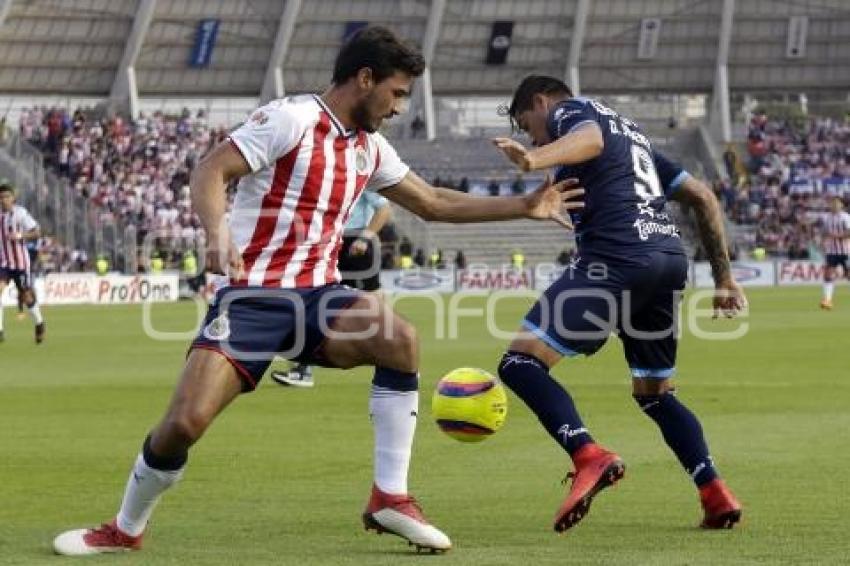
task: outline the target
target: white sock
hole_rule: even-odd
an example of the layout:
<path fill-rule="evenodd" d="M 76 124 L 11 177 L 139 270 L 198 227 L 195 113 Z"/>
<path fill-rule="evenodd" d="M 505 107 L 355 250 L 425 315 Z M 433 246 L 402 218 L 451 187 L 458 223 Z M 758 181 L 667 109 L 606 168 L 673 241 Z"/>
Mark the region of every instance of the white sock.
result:
<path fill-rule="evenodd" d="M 159 470 L 149 467 L 145 462 L 143 457 L 140 453 L 136 460 L 127 483 L 121 507 L 117 516 L 117 526 L 124 533 L 131 536 L 138 536 L 142 534 L 155 507 L 162 493 L 182 477 L 185 466 L 179 470 L 171 471 Z"/>
<path fill-rule="evenodd" d="M 33 320 L 36 325 L 43 323 L 43 318 L 40 309 L 40 305 L 36 304 L 31 307 L 29 307 L 29 311 L 31 316 Z"/>
<path fill-rule="evenodd" d="M 407 494 L 407 478 L 418 411 L 418 391 L 403 392 L 372 385 L 369 408 L 375 436 L 374 465 L 374 482 L 381 491 L 391 494 Z"/>
<path fill-rule="evenodd" d="M 0 307 L 0 332 L 2 332 L 4 328 L 3 325 L 3 319 L 4 309 L 1 304 Z"/>
<path fill-rule="evenodd" d="M 834 290 L 834 282 L 825 282 L 823 286 L 823 296 L 825 301 L 831 301 L 833 296 Z"/>

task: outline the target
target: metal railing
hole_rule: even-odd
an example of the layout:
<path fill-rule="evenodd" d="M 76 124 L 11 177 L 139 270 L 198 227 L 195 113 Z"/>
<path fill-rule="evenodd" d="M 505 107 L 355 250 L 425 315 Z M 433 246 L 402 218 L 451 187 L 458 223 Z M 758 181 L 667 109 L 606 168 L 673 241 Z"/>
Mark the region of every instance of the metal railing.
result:
<path fill-rule="evenodd" d="M 10 180 L 16 189 L 17 202 L 28 209 L 37 220 L 44 235 L 55 237 L 62 244 L 69 248 L 86 251 L 92 259 L 102 254 L 111 261 L 111 265 L 122 270 L 128 265 L 129 235 L 136 232 L 126 227 L 106 210 L 92 204 L 89 199 L 77 194 L 67 179 L 61 178 L 45 167 L 43 153 L 16 133 L 6 133 L 4 145 L 0 145 L 0 177 Z"/>

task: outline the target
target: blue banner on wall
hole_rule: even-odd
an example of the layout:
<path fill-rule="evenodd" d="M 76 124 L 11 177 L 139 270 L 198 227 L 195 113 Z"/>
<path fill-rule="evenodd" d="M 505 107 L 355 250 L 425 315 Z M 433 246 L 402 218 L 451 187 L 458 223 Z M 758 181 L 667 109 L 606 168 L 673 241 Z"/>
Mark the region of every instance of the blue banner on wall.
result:
<path fill-rule="evenodd" d="M 195 39 L 192 50 L 189 65 L 195 68 L 205 68 L 210 65 L 213 50 L 215 43 L 220 22 L 218 19 L 204 19 L 199 22 L 196 30 Z"/>
<path fill-rule="evenodd" d="M 512 34 L 514 25 L 514 21 L 495 21 L 492 26 L 490 41 L 488 47 L 485 63 L 489 65 L 502 65 L 506 63 L 512 40 Z"/>

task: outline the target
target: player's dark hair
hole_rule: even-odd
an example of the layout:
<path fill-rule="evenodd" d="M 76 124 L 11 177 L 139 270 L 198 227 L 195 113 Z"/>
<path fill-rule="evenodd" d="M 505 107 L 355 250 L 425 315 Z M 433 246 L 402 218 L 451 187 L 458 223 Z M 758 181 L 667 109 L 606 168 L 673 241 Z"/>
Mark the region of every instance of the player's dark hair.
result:
<path fill-rule="evenodd" d="M 11 184 L 11 183 L 5 180 L 1 180 L 3 181 L 0 181 L 0 192 L 8 192 L 13 194 L 15 193 L 14 188 Z"/>
<path fill-rule="evenodd" d="M 507 112 L 513 126 L 516 127 L 516 119 L 519 114 L 532 108 L 534 94 L 540 94 L 558 96 L 572 97 L 573 94 L 569 87 L 562 81 L 554 77 L 542 75 L 529 75 L 523 79 L 515 91 L 514 95 Z"/>
<path fill-rule="evenodd" d="M 425 70 L 425 59 L 416 47 L 401 39 L 389 29 L 381 26 L 368 26 L 356 32 L 339 51 L 335 62 L 332 80 L 334 84 L 340 84 L 355 76 L 362 68 L 370 68 L 376 83 L 380 82 L 399 71 L 413 77 L 419 77 Z"/>

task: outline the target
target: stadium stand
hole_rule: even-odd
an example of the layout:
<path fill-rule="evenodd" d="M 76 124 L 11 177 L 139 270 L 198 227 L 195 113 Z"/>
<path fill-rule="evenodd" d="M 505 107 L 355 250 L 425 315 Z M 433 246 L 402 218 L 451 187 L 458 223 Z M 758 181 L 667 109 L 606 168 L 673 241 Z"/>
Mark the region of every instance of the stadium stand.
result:
<path fill-rule="evenodd" d="M 22 112 L 21 135 L 41 149 L 45 158 L 61 179 L 69 183 L 78 198 L 89 200 L 104 221 L 134 228 L 140 245 L 151 231 L 157 235 L 157 252 L 177 261 L 182 251 L 193 247 L 200 234 L 200 223 L 191 210 L 188 187 L 190 171 L 199 158 L 225 135 L 225 130 L 209 128 L 202 112 L 193 117 L 187 110 L 179 116 L 168 116 L 158 112 L 129 122 L 117 116 L 103 119 L 90 119 L 79 109 L 70 116 L 67 110 L 59 108 L 38 108 Z"/>
<path fill-rule="evenodd" d="M 749 177 L 742 177 L 736 187 L 726 179 L 715 182 L 715 192 L 729 215 L 737 223 L 740 242 L 743 246 L 764 248 L 768 255 L 806 259 L 816 255 L 822 235 L 818 223 L 821 214 L 828 211 L 828 198 L 838 196 L 850 203 L 850 125 L 846 120 L 826 119 L 772 119 L 763 113 L 757 113 L 750 122 L 748 136 Z"/>
<path fill-rule="evenodd" d="M 347 33 L 366 22 L 389 25 L 421 45 L 429 62 L 429 75 L 416 88 L 409 113 L 387 131 L 403 156 L 425 177 L 486 194 L 494 180 L 508 193 L 516 175 L 486 139 L 507 132 L 507 122 L 493 111 L 525 73 L 536 72 L 565 77 L 575 90 L 601 97 L 624 114 L 636 118 L 662 150 L 676 158 L 698 176 L 713 180 L 736 225 L 731 228 L 739 247 L 763 246 L 780 255 L 809 235 L 805 228 L 788 226 L 783 181 L 776 188 L 772 174 L 746 176 L 743 185 L 727 180 L 720 147 L 745 139 L 753 99 L 770 99 L 779 93 L 805 92 L 808 110 L 840 117 L 845 110 L 850 67 L 845 64 L 847 11 L 842 0 L 820 2 L 669 0 L 468 1 L 395 0 L 251 1 L 59 0 L 47 3 L 6 0 L 0 10 L 0 106 L 5 124 L 45 152 L 47 167 L 43 172 L 33 165 L 33 152 L 18 139 L 6 139 L 8 151 L 0 156 L 0 175 L 15 177 L 51 235 L 68 246 L 66 257 L 106 253 L 121 269 L 136 269 L 135 248 L 149 230 L 168 224 L 172 232 L 161 244 L 172 251 L 198 231 L 186 205 L 183 183 L 193 160 L 261 101 L 285 94 L 323 90 L 336 50 Z M 424 226 L 401 217 L 398 230 L 424 248 L 463 247 L 472 261 L 506 258 L 514 246 L 521 245 L 532 260 L 557 254 L 562 242 L 544 248 L 543 228 L 510 230 L 517 240 L 479 253 L 472 249 L 500 238 L 507 226 L 460 227 Z M 504 64 L 486 64 L 494 22 L 512 22 Z M 206 57 L 194 57 L 203 24 L 217 29 Z M 790 202 L 812 202 L 819 206 L 817 197 L 789 196 Z M 101 182 L 110 167 L 120 169 L 109 182 Z M 683 222 L 686 238 L 692 243 L 693 225 Z M 539 179 L 526 178 L 523 184 L 532 188 Z M 837 144 L 848 143 L 839 127 Z M 79 117 L 85 125 L 74 132 Z"/>

